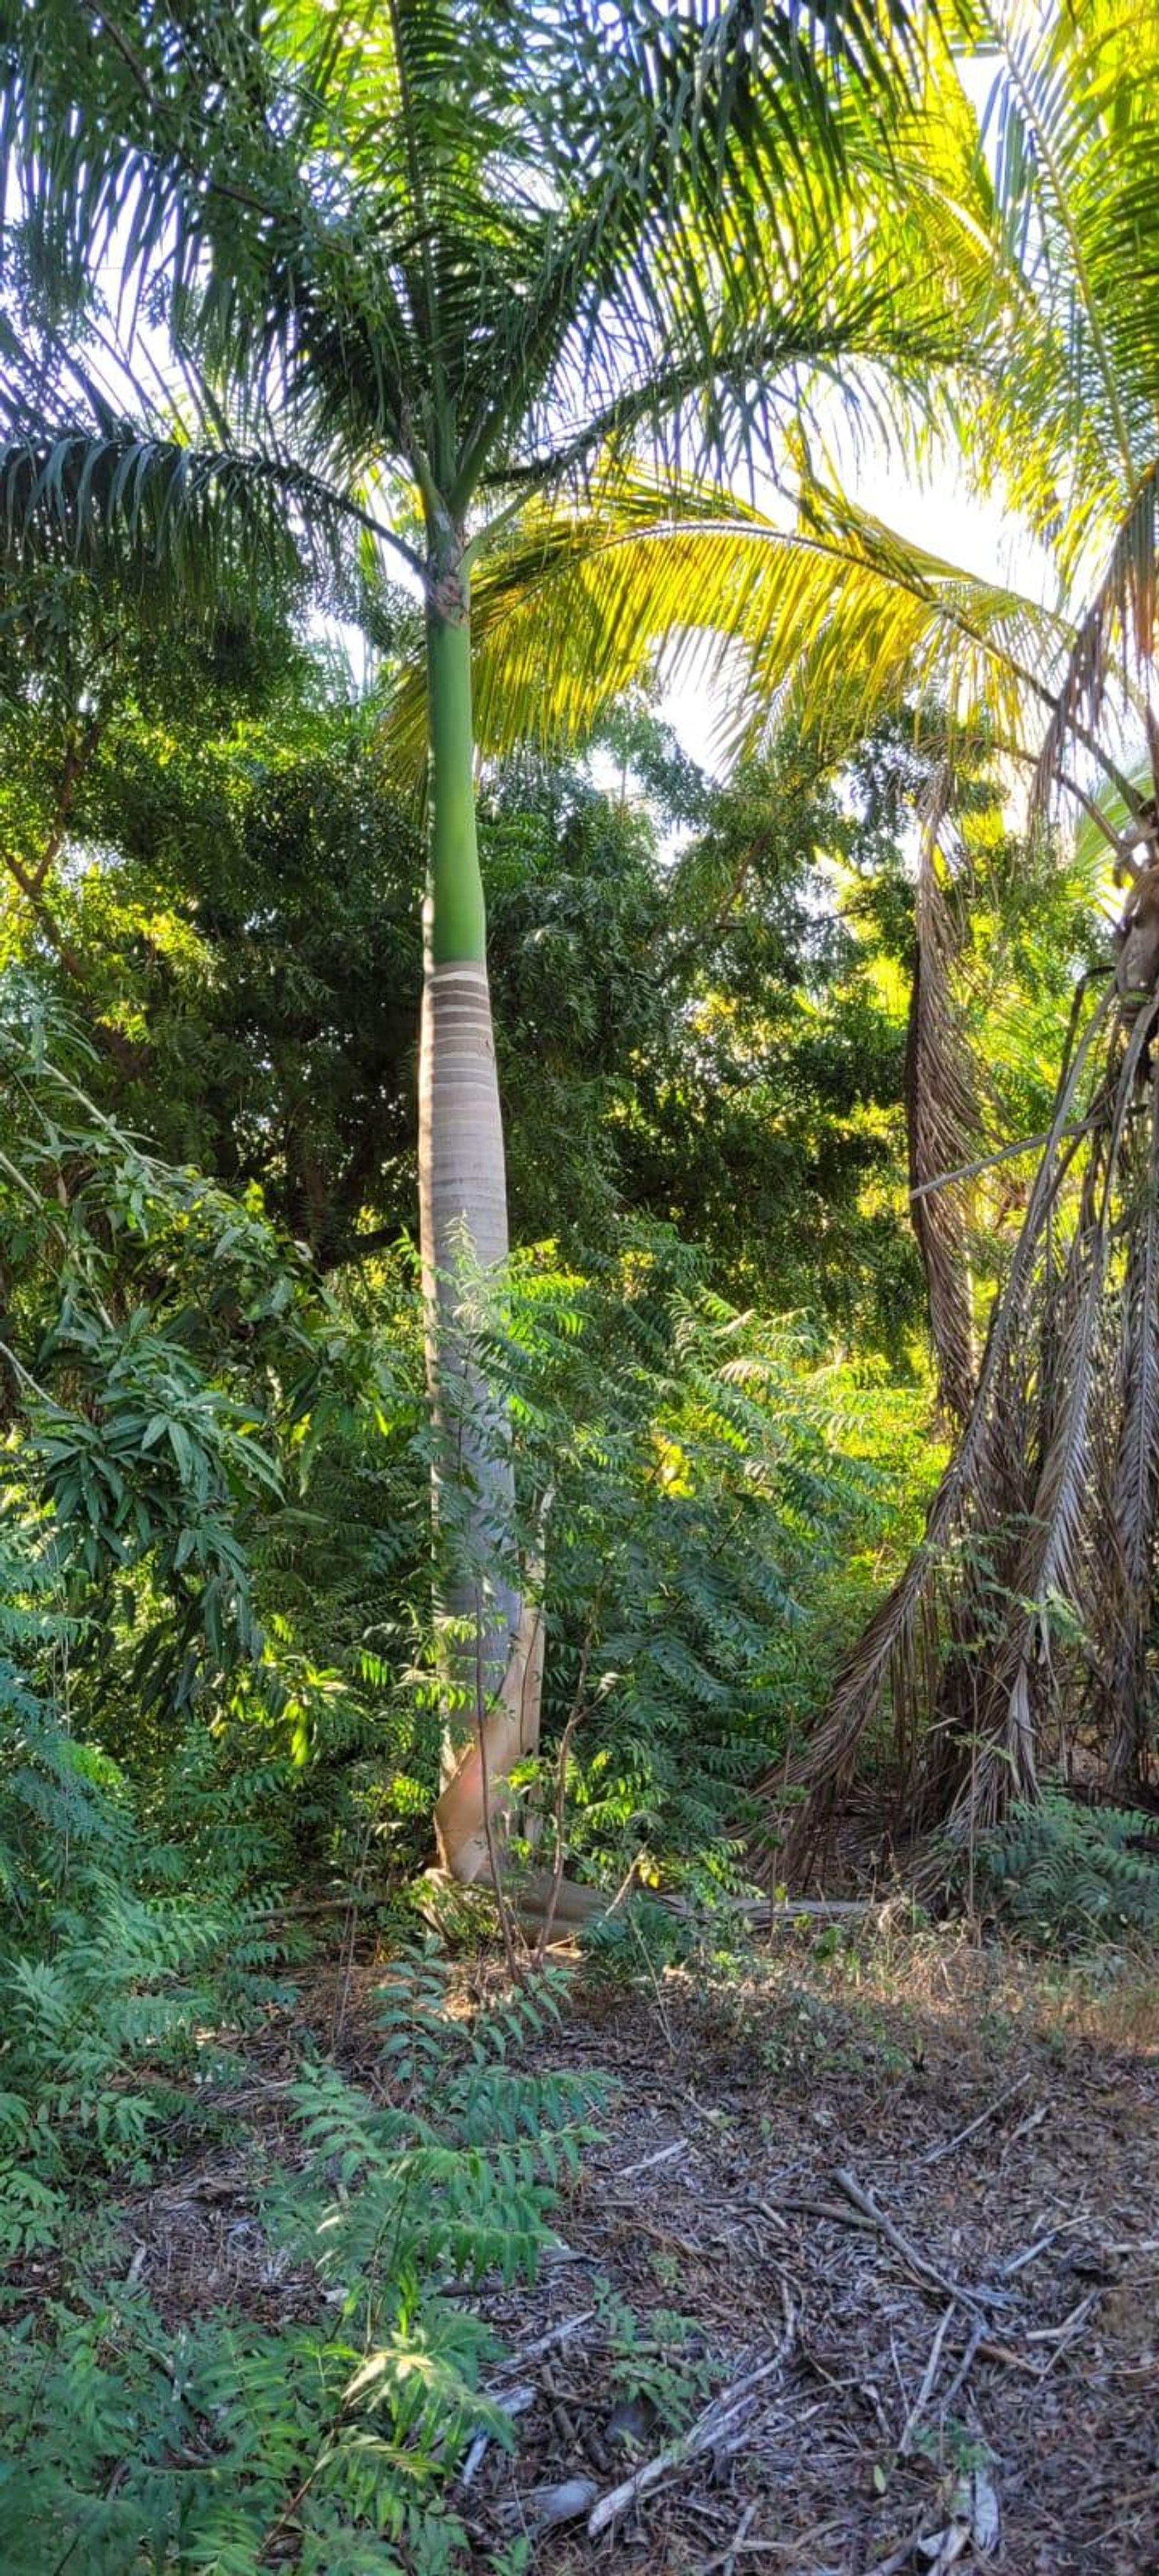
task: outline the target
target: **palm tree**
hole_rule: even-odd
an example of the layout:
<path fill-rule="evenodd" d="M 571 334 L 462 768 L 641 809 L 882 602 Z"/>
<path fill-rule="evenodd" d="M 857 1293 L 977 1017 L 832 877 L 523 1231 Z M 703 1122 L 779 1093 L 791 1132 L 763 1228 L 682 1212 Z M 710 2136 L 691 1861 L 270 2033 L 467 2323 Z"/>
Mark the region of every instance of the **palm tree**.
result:
<path fill-rule="evenodd" d="M 1047 605 L 915 547 L 863 509 L 799 445 L 791 500 L 759 510 L 707 479 L 634 474 L 630 522 L 621 492 L 593 490 L 582 512 L 547 504 L 490 574 L 477 602 L 477 681 L 488 740 L 526 718 L 530 650 L 551 634 L 556 690 L 541 719 L 575 720 L 581 655 L 585 701 L 633 676 L 666 636 L 668 658 L 712 655 L 739 741 L 788 712 L 837 745 L 887 706 L 931 707 L 951 755 L 945 790 L 926 819 L 918 887 L 914 1163 L 926 1241 L 943 1365 L 956 1389 L 963 1434 L 932 1506 L 926 1540 L 855 1650 L 795 1778 L 812 1791 L 796 1853 L 808 1849 L 884 1699 L 892 1706 L 910 1785 L 901 1810 L 908 1825 L 951 1819 L 963 1838 L 1035 1786 L 1044 1731 L 1077 1705 L 1118 1787 L 1138 1787 L 1148 1754 L 1150 1637 L 1159 1528 L 1159 1096 L 1154 1065 L 1159 943 L 1133 930 L 1107 988 L 1080 987 L 1053 1114 L 982 1359 L 975 1360 L 963 1301 L 944 1292 L 955 1258 L 953 1201 L 930 1188 L 969 1156 L 968 1087 L 946 1053 L 947 885 L 952 876 L 953 754 L 977 727 L 1031 776 L 1037 813 L 1061 787 L 1078 803 L 1123 871 L 1142 878 L 1133 900 L 1158 917 L 1159 720 L 1154 701 L 1159 426 L 1159 106 L 1159 20 L 1118 0 L 1058 11 L 1048 0 L 980 0 L 968 32 L 991 62 L 991 96 L 980 119 L 952 66 L 908 177 L 939 200 L 948 275 L 959 275 L 972 330 L 958 434 L 964 465 L 987 490 L 1000 489 L 1055 568 Z"/>
<path fill-rule="evenodd" d="M 429 860 L 420 1086 L 421 1234 L 438 1447 L 435 1488 L 455 1559 L 444 1609 L 472 1628 L 467 1729 L 437 1819 L 446 1860 L 466 1878 L 488 1866 L 497 1785 L 533 1737 L 535 1648 L 511 1559 L 512 1478 L 505 1423 L 482 1389 L 468 1326 L 472 1278 L 492 1276 L 507 1251 L 506 1191 L 474 809 L 472 581 L 527 513 L 635 448 L 703 470 L 727 468 L 798 399 L 801 377 L 860 360 L 912 381 L 939 344 L 930 271 L 906 300 L 847 215 L 850 171 L 860 164 L 885 188 L 884 116 L 909 59 L 906 1 L 697 0 L 696 7 L 555 0 L 201 0 L 175 17 L 140 0 L 16 0 L 0 19 L 5 66 L 0 165 L 20 279 L 37 317 L 73 317 L 22 363 L 14 289 L 7 322 L 11 438 L 0 462 L 0 518 L 11 556 L 55 548 L 166 559 L 185 583 L 211 581 L 256 545 L 330 561 L 350 592 L 352 546 L 392 562 L 424 604 Z"/>

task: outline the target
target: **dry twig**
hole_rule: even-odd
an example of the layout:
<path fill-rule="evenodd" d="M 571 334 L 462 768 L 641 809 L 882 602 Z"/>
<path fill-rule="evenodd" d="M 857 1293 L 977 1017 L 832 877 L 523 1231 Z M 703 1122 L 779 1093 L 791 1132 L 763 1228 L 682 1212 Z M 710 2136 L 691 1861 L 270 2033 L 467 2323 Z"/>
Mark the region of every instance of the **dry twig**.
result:
<path fill-rule="evenodd" d="M 956 2310 L 956 2302 L 952 2299 L 941 2320 L 933 2342 L 919 2389 L 902 2431 L 898 2444 L 898 2456 L 902 2459 L 908 2458 L 914 2434 L 922 2418 L 936 2382 L 944 2342 Z"/>
<path fill-rule="evenodd" d="M 587 2521 L 588 2536 L 597 2540 L 671 2473 L 708 2451 L 729 2453 L 741 2447 L 757 2390 L 782 2369 L 794 2339 L 796 2316 L 787 2286 L 782 2278 L 781 2286 L 785 2326 L 774 2352 L 722 2392 L 703 2411 L 686 2435 L 666 2446 L 597 2503 Z"/>
<path fill-rule="evenodd" d="M 837 2168 L 832 2176 L 835 2184 L 859 2213 L 879 2231 L 900 2255 L 917 2278 L 940 2289 L 953 2300 L 973 2310 L 980 2306 L 1008 2304 L 1008 2294 L 997 2290 L 963 2285 L 925 2257 L 902 2233 L 846 2168 Z"/>
<path fill-rule="evenodd" d="M 964 2127 L 948 2140 L 939 2142 L 933 2148 L 926 2150 L 918 2160 L 921 2165 L 928 2166 L 935 2164 L 951 2154 L 981 2128 L 1018 2093 L 1031 2081 L 1031 2070 L 1026 2070 L 1009 2086 Z"/>

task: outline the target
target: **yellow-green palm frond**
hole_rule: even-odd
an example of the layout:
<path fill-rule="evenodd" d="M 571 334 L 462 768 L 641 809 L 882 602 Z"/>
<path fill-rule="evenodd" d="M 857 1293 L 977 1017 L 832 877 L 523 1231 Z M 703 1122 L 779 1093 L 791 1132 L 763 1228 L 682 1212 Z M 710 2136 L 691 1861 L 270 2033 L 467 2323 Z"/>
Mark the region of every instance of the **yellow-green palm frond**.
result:
<path fill-rule="evenodd" d="M 1012 590 L 989 583 L 907 542 L 842 496 L 809 479 L 780 519 L 704 482 L 675 485 L 640 468 L 619 472 L 593 490 L 585 509 L 533 504 L 476 577 L 473 596 L 477 735 L 483 752 L 500 753 L 525 739 L 554 744 L 582 739 L 604 705 L 655 666 L 666 680 L 694 671 L 721 696 L 722 734 L 739 751 L 783 713 L 836 746 L 884 706 L 928 700 L 965 722 L 984 706 L 1011 738 L 1027 740 L 1033 704 L 1041 709 L 1070 645 L 1071 629 Z M 421 681 L 404 683 L 389 720 L 395 751 L 416 753 L 422 738 Z"/>
<path fill-rule="evenodd" d="M 1001 375 L 970 416 L 968 427 L 982 471 L 1002 479 L 1014 503 L 1052 545 L 1067 583 L 1083 586 L 1154 454 L 1159 348 L 1159 14 L 1128 0 L 1083 0 L 1083 6 L 1054 6 L 1052 0 L 963 0 L 969 40 L 992 66 L 992 84 L 980 128 L 980 147 L 993 174 L 993 243 L 998 293 L 1008 299 L 1008 328 Z"/>

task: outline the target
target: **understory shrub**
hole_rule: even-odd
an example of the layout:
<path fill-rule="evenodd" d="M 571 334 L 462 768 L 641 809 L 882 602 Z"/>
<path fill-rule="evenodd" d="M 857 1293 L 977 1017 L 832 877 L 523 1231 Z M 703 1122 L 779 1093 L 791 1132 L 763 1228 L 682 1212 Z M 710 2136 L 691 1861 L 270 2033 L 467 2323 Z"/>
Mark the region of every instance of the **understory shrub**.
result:
<path fill-rule="evenodd" d="M 525 2041 L 556 2007 L 548 1987 L 473 2022 L 447 2015 L 443 1976 L 435 1959 L 399 1960 L 376 1996 L 381 2074 L 373 2098 L 320 2057 L 304 2062 L 291 2091 L 291 2153 L 267 2170 L 254 2159 L 253 2201 L 268 2254 L 265 2294 L 248 2310 L 236 2302 L 176 2320 L 134 2278 L 116 2200 L 84 2193 L 90 2135 L 108 2163 L 140 2182 L 143 2151 L 158 2144 L 136 2120 L 123 2121 L 121 2079 L 107 2054 L 90 2057 L 83 2117 L 78 2117 L 76 2026 L 93 2002 L 88 1957 L 73 1949 L 54 1962 L 51 2007 L 33 2013 L 41 2106 L 60 2100 L 67 2118 L 58 2140 L 38 2121 L 20 2139 L 33 2181 L 43 2167 L 57 2247 L 51 2288 L 10 2272 L 0 2316 L 0 2560 L 13 2576 L 42 2576 L 72 2564 L 89 2576 L 252 2576 L 269 2554 L 313 2576 L 438 2576 L 461 2564 L 462 2527 L 447 2496 L 468 2439 L 480 2426 L 509 2441 L 511 2420 L 479 2390 L 480 2368 L 495 2348 L 469 2300 L 485 2273 L 530 2279 L 551 2229 L 554 2182 L 578 2160 L 593 2086 L 573 2076 L 515 2073 L 503 2061 L 513 2039 Z M 185 2146 L 213 2129 L 218 2042 L 186 2024 Z M 168 1992 L 166 1944 L 139 1925 L 136 1961 L 148 1995 Z M 149 2005 L 121 1987 L 105 2018 L 139 2046 Z M 287 2321 L 269 2323 L 270 2286 L 290 2275 Z M 71 2156 L 73 2198 L 61 2188 Z"/>
<path fill-rule="evenodd" d="M 96 1111 L 70 1067 L 71 1036 L 20 986 L 0 989 L 0 1086 L 11 1111 L 12 1152 L 0 1177 L 0 1249 L 8 1260 L 9 1439 L 1 1447 L 0 1737 L 9 1729 L 12 1797 L 0 1793 L 0 1856 L 21 1803 L 103 1770 L 110 1795 L 75 1826 L 101 1834 L 126 1798 L 159 1847 L 174 1844 L 236 1894 L 303 1876 L 342 1888 L 424 1862 L 447 1675 L 431 1610 L 429 1458 L 419 1298 L 408 1261 L 386 1258 L 340 1303 L 268 1225 L 259 1203 L 159 1163 Z M 550 1247 L 516 1258 L 500 1294 L 466 1294 L 460 1321 L 466 1372 L 495 1419 L 511 1418 L 518 1498 L 517 1565 L 480 1564 L 482 1588 L 506 1570 L 545 1608 L 547 1647 L 540 1799 L 555 1811 L 555 1751 L 566 1738 L 565 1825 L 569 1844 L 598 1873 L 689 1873 L 727 1888 L 749 1780 L 810 1721 L 879 1566 L 879 1542 L 903 1543 L 928 1463 L 919 1432 L 924 1399 L 827 1352 L 802 1325 L 738 1313 L 707 1289 L 701 1259 L 667 1232 L 625 1227 L 621 1246 L 584 1276 L 559 1270 Z M 443 1493 L 442 1543 L 455 1546 L 454 1497 Z"/>
<path fill-rule="evenodd" d="M 1066 1947 L 1081 1944 L 1096 1936 L 1113 1941 L 1133 1937 L 1159 1939 L 1159 1817 L 1113 1806 L 1080 1804 L 1059 1791 L 1048 1791 L 1038 1803 L 1015 1806 L 1005 1823 L 980 1844 L 976 1857 L 978 1872 L 1004 1914 L 1039 1940 Z"/>
<path fill-rule="evenodd" d="M 244 2116 L 251 2041 L 272 2023 L 287 2033 L 310 1920 L 356 1921 L 426 1857 L 441 1725 L 420 1307 L 409 1260 L 381 1258 L 338 1297 L 270 1226 L 260 1203 L 161 1164 L 92 1106 L 70 1035 L 26 988 L 0 988 L 0 1285 L 0 2565 L 14 2576 L 236 2576 L 287 2563 L 314 2576 L 440 2576 L 463 2556 L 450 2485 L 473 2428 L 509 2429 L 479 2389 L 489 2350 L 470 2297 L 483 2275 L 529 2273 L 550 2230 L 554 2190 L 585 2137 L 586 2092 L 505 2062 L 552 2000 L 540 1981 L 499 2019 L 450 2015 L 437 1961 L 400 1964 L 382 1984 L 367 2084 L 348 2081 L 328 2044 L 294 2031 L 275 2152 L 253 2142 Z M 746 1782 L 816 1705 L 897 1487 L 915 1483 L 916 1413 L 791 1325 L 739 1314 L 708 1292 L 700 1262 L 667 1234 L 629 1232 L 590 1277 L 560 1271 L 551 1248 L 516 1260 L 500 1294 L 463 1303 L 472 1379 L 509 1403 L 517 1484 L 516 1572 L 547 1618 L 544 1750 L 524 1784 L 575 1858 L 593 1876 L 689 1880 L 718 1895 L 738 1883 Z M 262 2295 L 187 2313 L 134 2264 L 125 2215 L 170 2169 L 223 2139 L 248 2162 L 243 2224 L 261 2232 Z"/>
<path fill-rule="evenodd" d="M 542 1598 L 546 1627 L 543 1763 L 524 1778 L 541 1806 L 555 1812 L 559 1745 L 567 1743 L 565 1819 L 569 1848 L 603 1877 L 695 1877 L 706 1893 L 726 1893 L 738 1880 L 749 1783 L 812 1719 L 880 1568 L 880 1544 L 916 1519 L 929 1462 L 920 1431 L 924 1391 L 887 1388 L 878 1372 L 833 1356 L 801 1322 L 740 1313 L 707 1289 L 697 1257 L 666 1234 L 631 1233 L 618 1259 L 582 1278 L 552 1272 L 541 1256 L 517 1261 L 503 1305 L 475 1313 L 470 1357 L 512 1409 L 522 1534 L 521 1586 Z"/>

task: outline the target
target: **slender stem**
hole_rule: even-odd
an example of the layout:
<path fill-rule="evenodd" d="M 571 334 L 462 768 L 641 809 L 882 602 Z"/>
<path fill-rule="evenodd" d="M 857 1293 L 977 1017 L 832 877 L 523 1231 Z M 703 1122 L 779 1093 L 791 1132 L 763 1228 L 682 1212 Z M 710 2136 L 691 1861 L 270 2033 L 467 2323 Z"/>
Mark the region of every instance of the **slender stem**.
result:
<path fill-rule="evenodd" d="M 51 907 L 42 890 L 43 878 L 40 869 L 29 872 L 10 850 L 4 849 L 0 854 L 0 861 L 26 899 L 32 912 L 68 976 L 87 993 L 88 980 L 84 966 L 77 952 L 61 928 Z"/>
<path fill-rule="evenodd" d="M 474 795 L 470 625 L 466 579 L 458 565 L 442 570 L 430 590 L 427 615 L 428 712 L 431 765 L 430 875 L 430 952 L 435 965 L 456 961 L 485 962 L 485 909 L 478 853 Z"/>
<path fill-rule="evenodd" d="M 911 1189 L 909 1195 L 911 1202 L 918 1201 L 955 1183 L 974 1178 L 986 1171 L 1029 1152 L 1040 1149 L 1050 1142 L 1053 1130 L 1045 1130 L 1023 1138 L 976 1160 L 939 1174 Z M 1060 1135 L 1080 1137 L 1097 1123 L 1093 1115 L 1060 1130 Z"/>
<path fill-rule="evenodd" d="M 480 1770 L 482 1813 L 490 1876 L 498 1910 L 505 1957 L 510 1982 L 514 1986 L 519 1980 L 511 1915 L 504 1887 L 493 1823 L 486 1736 L 486 1685 L 481 1587 L 475 1586 L 475 1728 Z"/>
<path fill-rule="evenodd" d="M 36 897 L 41 895 L 48 876 L 62 849 L 77 792 L 99 743 L 104 717 L 103 710 L 98 708 L 92 712 L 83 728 L 74 732 L 66 748 L 53 825 L 32 875 L 27 891 Z"/>
<path fill-rule="evenodd" d="M 565 1850 L 564 1838 L 567 1768 L 573 1736 L 585 1713 L 586 1678 L 594 1634 L 594 1614 L 583 1644 L 576 1692 L 562 1735 L 558 1754 L 554 1819 L 554 1863 L 549 1898 L 537 1944 L 535 1962 L 538 1967 L 543 1962 L 555 1922 L 564 1870 Z"/>

